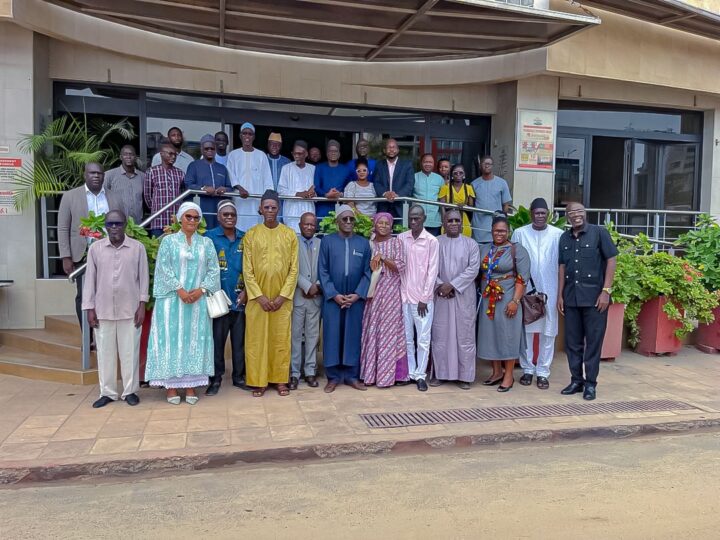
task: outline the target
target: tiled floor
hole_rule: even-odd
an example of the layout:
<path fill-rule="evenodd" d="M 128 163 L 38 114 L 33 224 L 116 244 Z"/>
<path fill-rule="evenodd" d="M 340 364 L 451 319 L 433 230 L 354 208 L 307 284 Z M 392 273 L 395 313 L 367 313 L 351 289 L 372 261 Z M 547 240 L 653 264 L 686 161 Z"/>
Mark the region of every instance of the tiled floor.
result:
<path fill-rule="evenodd" d="M 365 393 L 341 385 L 333 394 L 325 394 L 321 387 L 312 389 L 303 384 L 288 397 L 280 397 L 270 389 L 263 398 L 253 398 L 249 393 L 225 384 L 217 396 L 201 398 L 196 406 L 166 404 L 161 390 L 147 389 L 140 391 L 141 404 L 133 408 L 120 401 L 97 410 L 90 408 L 98 393 L 97 386 L 74 386 L 0 375 L 0 462 L 29 464 L 72 463 L 110 458 L 192 454 L 213 451 L 252 450 L 311 444 L 413 439 L 425 435 L 436 436 L 648 422 L 720 417 L 720 356 L 706 355 L 686 346 L 677 357 L 648 358 L 627 352 L 614 363 L 603 364 L 598 389 L 599 400 L 610 401 L 669 398 L 693 404 L 699 409 L 692 411 L 624 413 L 425 426 L 389 429 L 371 429 L 358 417 L 359 413 L 410 411 L 447 408 L 566 403 L 570 400 L 581 400 L 580 396 L 562 397 L 558 391 L 569 381 L 565 357 L 556 357 L 550 389 L 545 391 L 517 385 L 504 395 L 478 384 L 466 392 L 449 383 L 420 394 L 413 386 L 384 389 L 371 388 Z M 487 366 L 479 365 L 478 381 L 487 377 Z"/>

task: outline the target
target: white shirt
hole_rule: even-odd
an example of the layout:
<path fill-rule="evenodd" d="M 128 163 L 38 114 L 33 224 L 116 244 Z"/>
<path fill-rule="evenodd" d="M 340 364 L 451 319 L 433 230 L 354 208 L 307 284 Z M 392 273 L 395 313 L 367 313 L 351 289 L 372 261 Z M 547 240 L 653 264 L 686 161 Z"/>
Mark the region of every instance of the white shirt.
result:
<path fill-rule="evenodd" d="M 555 337 L 558 332 L 558 317 L 556 308 L 558 292 L 558 267 L 559 243 L 562 232 L 559 228 L 548 225 L 544 230 L 536 230 L 530 224 L 517 229 L 513 234 L 512 241 L 520 244 L 527 250 L 531 263 L 530 275 L 532 279 L 532 284 L 528 283 L 526 287 L 527 292 L 531 292 L 533 284 L 537 291 L 547 295 L 546 316 L 529 325 L 525 326 L 526 333 L 541 333 L 546 336 Z"/>
<path fill-rule="evenodd" d="M 87 200 L 88 212 L 92 211 L 97 216 L 106 214 L 109 210 L 109 207 L 104 186 L 97 195 L 93 194 L 85 184 L 86 200 Z"/>
<path fill-rule="evenodd" d="M 174 164 L 173 165 L 177 168 L 182 170 L 186 175 L 188 166 L 194 161 L 193 157 L 184 151 L 180 151 L 177 156 Z M 159 152 L 154 155 L 152 159 L 151 166 L 161 165 L 161 157 Z"/>
<path fill-rule="evenodd" d="M 229 153 L 226 166 L 229 172 L 231 185 L 235 186 L 240 185 L 252 195 L 262 195 L 266 190 L 274 188 L 271 172 L 266 154 L 262 151 L 257 149 L 247 152 L 240 148 Z M 258 213 L 260 202 L 259 198 L 250 198 L 246 199 L 236 198 L 236 206 L 238 217 L 237 227 L 246 232 L 253 226 L 261 222 L 262 218 Z"/>
<path fill-rule="evenodd" d="M 398 159 L 396 156 L 395 160 L 387 160 L 389 175 L 389 188 L 392 192 L 393 184 L 394 171 L 398 160 Z"/>
<path fill-rule="evenodd" d="M 315 166 L 311 164 L 307 164 L 302 168 L 298 167 L 294 161 L 282 167 L 278 184 L 278 194 L 288 196 L 294 196 L 299 192 L 308 190 L 314 183 Z M 292 201 L 283 201 L 283 223 L 300 234 L 299 224 L 301 215 L 308 212 L 314 213 L 315 207 L 312 201 Z"/>

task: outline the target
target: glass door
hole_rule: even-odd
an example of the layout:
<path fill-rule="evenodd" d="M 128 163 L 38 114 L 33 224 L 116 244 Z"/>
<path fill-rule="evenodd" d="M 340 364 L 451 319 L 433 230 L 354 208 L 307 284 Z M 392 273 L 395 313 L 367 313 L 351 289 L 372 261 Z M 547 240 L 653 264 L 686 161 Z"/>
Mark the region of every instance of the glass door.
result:
<path fill-rule="evenodd" d="M 570 202 L 580 202 L 585 204 L 586 184 L 586 161 L 587 137 L 572 137 L 558 136 L 557 140 L 554 206 L 559 207 L 564 207 Z"/>

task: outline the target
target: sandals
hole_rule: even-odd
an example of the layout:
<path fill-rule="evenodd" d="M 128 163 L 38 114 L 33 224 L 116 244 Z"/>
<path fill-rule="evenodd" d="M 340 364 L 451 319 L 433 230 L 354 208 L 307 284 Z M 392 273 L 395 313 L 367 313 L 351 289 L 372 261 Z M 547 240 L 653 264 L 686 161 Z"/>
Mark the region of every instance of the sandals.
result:
<path fill-rule="evenodd" d="M 252 392 L 252 396 L 255 397 L 263 397 L 264 393 L 265 393 L 267 388 L 265 387 L 261 387 L 263 388 L 255 388 Z"/>
<path fill-rule="evenodd" d="M 181 401 L 181 397 L 178 395 L 174 396 L 165 398 L 169 404 L 175 405 L 179 405 Z"/>
<path fill-rule="evenodd" d="M 188 405 L 194 405 L 198 402 L 199 398 L 198 396 L 190 396 L 186 395 L 185 400 Z"/>
<path fill-rule="evenodd" d="M 544 390 L 549 388 L 549 382 L 547 378 L 545 377 L 538 376 L 537 378 L 537 382 L 536 383 L 538 388 Z"/>
<path fill-rule="evenodd" d="M 277 388 L 278 395 L 283 396 L 288 396 L 290 392 L 288 386 L 284 384 L 279 384 L 278 383 Z"/>

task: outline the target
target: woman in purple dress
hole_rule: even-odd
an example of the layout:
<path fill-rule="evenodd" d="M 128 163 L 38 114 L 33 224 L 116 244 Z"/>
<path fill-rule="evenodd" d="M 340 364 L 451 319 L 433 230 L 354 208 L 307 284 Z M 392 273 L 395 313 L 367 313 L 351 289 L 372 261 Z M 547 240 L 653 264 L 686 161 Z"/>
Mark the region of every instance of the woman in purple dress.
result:
<path fill-rule="evenodd" d="M 375 237 L 371 242 L 372 251 L 371 270 L 381 269 L 381 273 L 376 285 L 373 297 L 367 299 L 363 319 L 361 358 L 361 378 L 367 386 L 390 387 L 397 381 L 406 381 L 408 377 L 407 359 L 400 287 L 400 274 L 405 266 L 405 256 L 401 242 L 392 236 L 393 217 L 388 213 L 380 212 L 373 217 Z"/>

